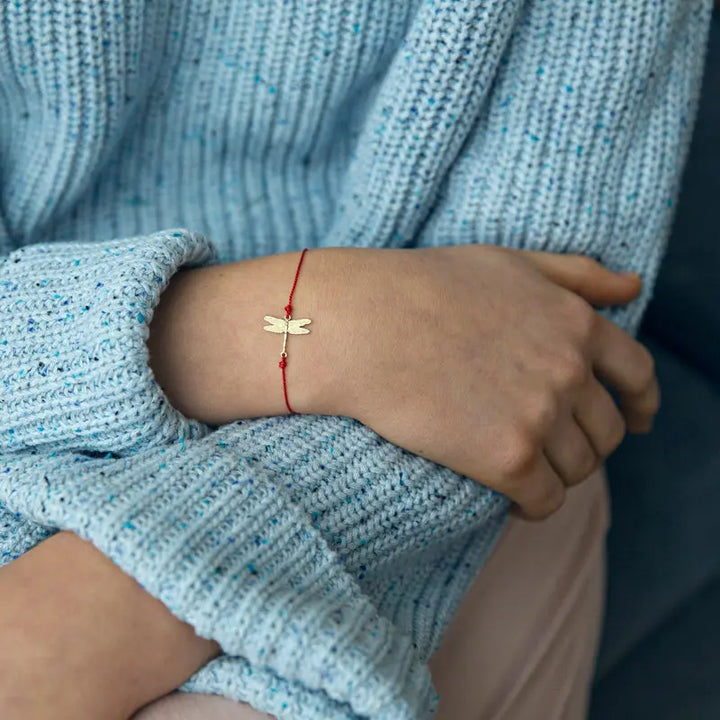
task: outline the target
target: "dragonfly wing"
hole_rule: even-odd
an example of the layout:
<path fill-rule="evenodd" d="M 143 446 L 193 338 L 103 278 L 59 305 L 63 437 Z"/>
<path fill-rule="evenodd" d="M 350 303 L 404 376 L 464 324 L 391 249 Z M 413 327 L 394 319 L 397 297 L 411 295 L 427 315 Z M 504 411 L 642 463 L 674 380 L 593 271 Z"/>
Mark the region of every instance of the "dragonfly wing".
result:
<path fill-rule="evenodd" d="M 288 334 L 308 334 L 310 331 L 302 326 L 309 324 L 312 321 L 309 319 L 299 319 L 295 320 L 290 320 L 288 323 Z"/>
<path fill-rule="evenodd" d="M 285 320 L 271 316 L 264 316 L 264 320 L 270 324 L 266 325 L 263 329 L 270 332 L 279 333 L 285 333 Z"/>

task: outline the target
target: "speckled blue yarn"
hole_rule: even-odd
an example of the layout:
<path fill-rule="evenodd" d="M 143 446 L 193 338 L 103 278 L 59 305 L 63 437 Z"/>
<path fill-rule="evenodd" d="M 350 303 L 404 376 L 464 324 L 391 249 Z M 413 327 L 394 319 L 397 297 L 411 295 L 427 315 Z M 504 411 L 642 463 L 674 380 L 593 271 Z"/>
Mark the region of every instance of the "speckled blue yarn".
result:
<path fill-rule="evenodd" d="M 647 303 L 668 232 L 695 109 L 711 1 L 351 0 L 346 2 L 191 0 L 19 0 L 0 4 L 0 377 L 0 565 L 11 561 L 60 527 L 71 529 L 95 544 L 201 634 L 218 640 L 226 653 L 196 674 L 184 689 L 230 695 L 284 720 L 430 720 L 438 703 L 426 663 L 500 532 L 508 509 L 504 499 L 471 481 L 404 451 L 350 419 L 311 416 L 261 419 L 212 428 L 184 417 L 169 405 L 147 367 L 147 326 L 160 295 L 176 269 L 322 245 L 417 246 L 479 242 L 594 255 L 611 267 L 641 271 L 647 280 L 642 298 L 610 315 L 633 332 Z"/>

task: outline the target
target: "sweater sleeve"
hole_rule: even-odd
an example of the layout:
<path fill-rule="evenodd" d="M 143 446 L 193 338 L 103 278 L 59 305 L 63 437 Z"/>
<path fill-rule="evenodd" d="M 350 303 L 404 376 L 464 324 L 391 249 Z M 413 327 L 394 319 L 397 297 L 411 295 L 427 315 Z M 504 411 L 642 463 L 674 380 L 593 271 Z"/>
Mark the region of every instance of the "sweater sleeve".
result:
<path fill-rule="evenodd" d="M 430 720 L 438 703 L 426 663 L 496 539 L 506 517 L 507 501 L 492 491 L 386 442 L 361 424 L 345 418 L 306 416 L 245 421 L 215 429 L 188 419 L 173 409 L 151 376 L 146 341 L 152 313 L 172 274 L 181 266 L 212 262 L 217 256 L 207 239 L 184 230 L 108 242 L 35 244 L 9 254 L 0 267 L 0 354 L 4 392 L 0 412 L 0 565 L 11 561 L 61 528 L 89 540 L 202 636 L 217 640 L 226 654 L 198 672 L 185 689 L 223 694 L 246 702 L 283 720 L 337 719 Z"/>
<path fill-rule="evenodd" d="M 105 242 L 41 243 L 19 248 L 4 258 L 0 267 L 0 375 L 2 379 L 2 399 L 0 403 L 0 454 L 24 449 L 48 447 L 119 453 L 176 439 L 188 439 L 207 432 L 207 426 L 188 419 L 173 408 L 153 378 L 148 362 L 147 340 L 149 323 L 160 295 L 179 266 L 209 264 L 217 258 L 216 251 L 204 236 L 181 230 L 170 230 L 146 236 Z"/>
<path fill-rule="evenodd" d="M 231 423 L 206 435 L 151 447 L 120 457 L 98 457 L 96 453 L 28 450 L 4 455 L 0 469 L 0 519 L 0 540 L 19 516 L 39 525 L 68 529 L 89 540 L 201 635 L 218 641 L 225 654 L 194 676 L 185 689 L 228 695 L 284 720 L 354 720 L 431 720 L 438 702 L 426 662 L 502 527 L 508 504 L 502 497 L 472 481 L 387 443 L 361 424 L 341 417 L 296 416 Z"/>

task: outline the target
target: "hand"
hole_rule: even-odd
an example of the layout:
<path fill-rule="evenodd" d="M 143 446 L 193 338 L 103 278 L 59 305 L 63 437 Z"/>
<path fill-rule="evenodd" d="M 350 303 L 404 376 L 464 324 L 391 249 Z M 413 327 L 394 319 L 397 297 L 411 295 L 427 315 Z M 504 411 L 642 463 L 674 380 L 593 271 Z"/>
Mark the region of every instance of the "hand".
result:
<path fill-rule="evenodd" d="M 525 518 L 542 519 L 561 507 L 566 488 L 584 480 L 619 445 L 627 428 L 634 432 L 648 432 L 660 400 L 651 354 L 644 347 L 594 310 L 590 304 L 625 304 L 639 293 L 640 277 L 611 273 L 587 258 L 515 251 L 484 245 L 423 249 L 337 250 L 333 273 L 323 272 L 325 295 L 316 311 L 319 321 L 341 302 L 341 317 L 327 317 L 322 332 L 333 336 L 322 371 L 336 374 L 333 392 L 307 401 L 321 405 L 325 413 L 352 415 L 395 444 L 444 465 L 500 491 L 519 504 Z M 605 380 L 620 397 L 622 413 L 600 381 Z"/>
<path fill-rule="evenodd" d="M 179 620 L 90 544 L 67 532 L 55 535 L 0 570 L 0 717 L 4 720 L 126 720 L 143 705 L 170 692 L 220 652 L 216 643 L 197 637 L 192 628 Z"/>

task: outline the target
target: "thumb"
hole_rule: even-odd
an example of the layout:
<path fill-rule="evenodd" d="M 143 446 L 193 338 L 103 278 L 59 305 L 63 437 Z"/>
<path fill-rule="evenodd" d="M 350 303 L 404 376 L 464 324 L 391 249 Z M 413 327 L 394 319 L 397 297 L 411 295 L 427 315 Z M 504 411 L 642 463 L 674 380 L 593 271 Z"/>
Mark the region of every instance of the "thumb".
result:
<path fill-rule="evenodd" d="M 621 305 L 629 302 L 638 296 L 642 287 L 642 277 L 636 272 L 613 272 L 588 256 L 576 254 L 562 254 L 537 251 L 519 250 L 523 257 L 533 263 L 544 276 L 558 285 L 580 296 L 589 303 L 596 306 Z"/>

